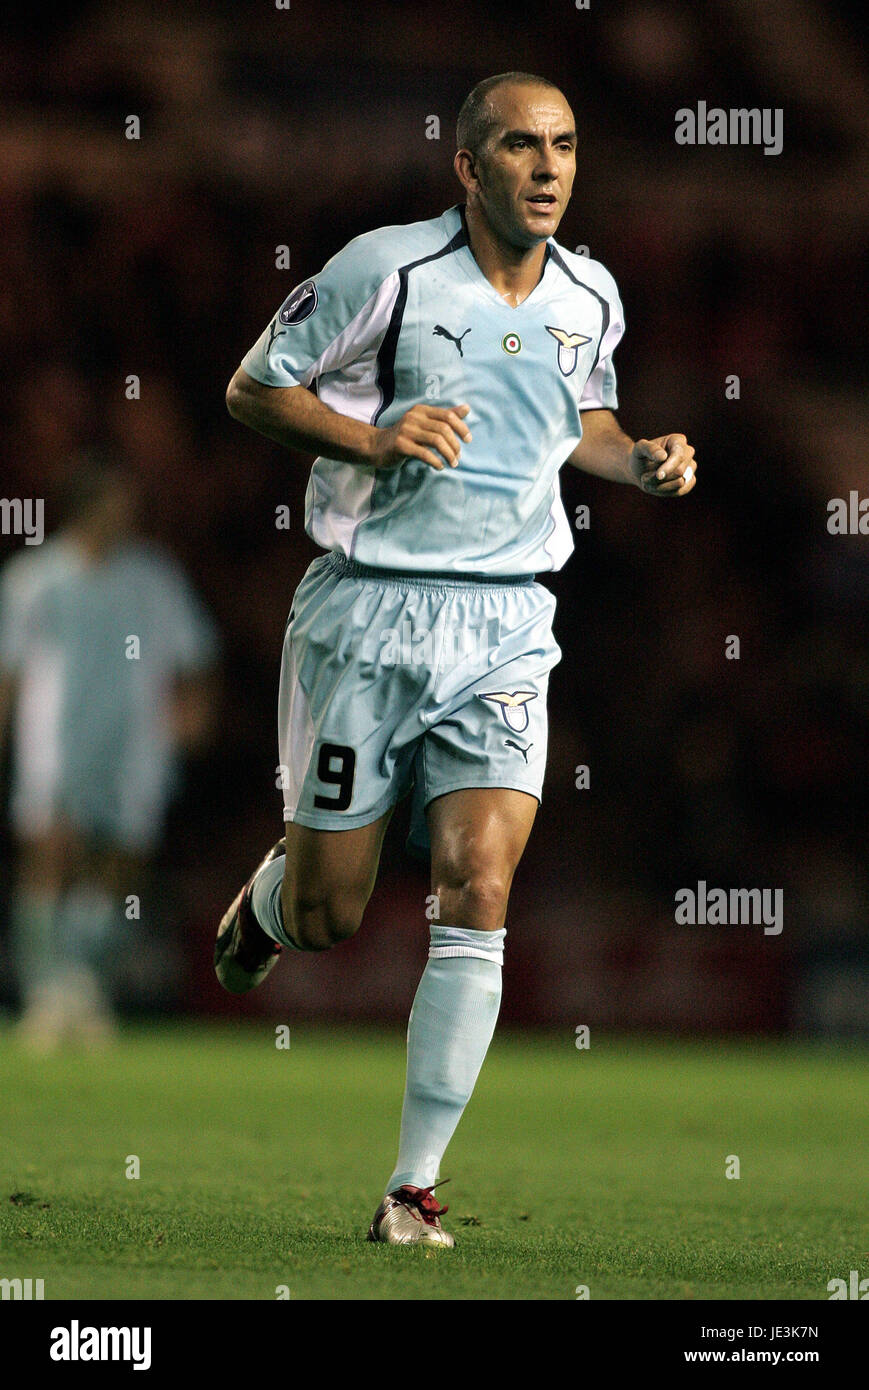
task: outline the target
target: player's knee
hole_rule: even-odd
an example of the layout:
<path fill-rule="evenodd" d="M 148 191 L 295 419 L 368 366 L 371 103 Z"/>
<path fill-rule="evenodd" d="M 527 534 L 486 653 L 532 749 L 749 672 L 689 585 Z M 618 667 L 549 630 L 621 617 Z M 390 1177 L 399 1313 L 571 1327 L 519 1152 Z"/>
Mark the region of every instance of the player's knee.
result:
<path fill-rule="evenodd" d="M 494 930 L 503 925 L 509 894 L 509 877 L 498 863 L 484 863 L 478 866 L 451 867 L 439 875 L 435 885 L 435 891 L 439 899 L 440 921 L 452 925 L 471 929 Z"/>
<path fill-rule="evenodd" d="M 285 926 L 290 936 L 302 949 L 314 951 L 326 950 L 353 936 L 361 923 L 365 902 L 354 892 L 312 892 L 301 888 L 282 893 L 282 904 Z"/>

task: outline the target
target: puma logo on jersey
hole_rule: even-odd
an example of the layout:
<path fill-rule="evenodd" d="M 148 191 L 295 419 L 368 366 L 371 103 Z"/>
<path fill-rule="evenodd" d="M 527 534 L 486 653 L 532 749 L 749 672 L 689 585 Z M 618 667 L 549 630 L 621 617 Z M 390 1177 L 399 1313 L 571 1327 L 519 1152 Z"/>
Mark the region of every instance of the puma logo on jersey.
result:
<path fill-rule="evenodd" d="M 530 743 L 526 749 L 511 739 L 506 739 L 504 746 L 509 746 L 514 748 L 522 754 L 526 765 L 528 761 L 528 754 L 530 750 L 534 745 Z"/>
<path fill-rule="evenodd" d="M 578 349 L 592 340 L 589 336 L 576 333 L 571 334 L 559 328 L 546 325 L 547 330 L 556 340 L 558 344 L 558 365 L 563 375 L 568 376 L 572 374 L 578 363 Z"/>
<path fill-rule="evenodd" d="M 470 328 L 465 330 L 458 338 L 441 325 L 436 325 L 433 331 L 433 336 L 437 335 L 445 337 L 454 343 L 461 357 L 463 357 L 462 339 L 472 330 Z"/>
<path fill-rule="evenodd" d="M 504 691 L 480 694 L 480 698 L 499 706 L 502 717 L 509 728 L 514 732 L 521 733 L 528 727 L 529 721 L 528 703 L 537 697 L 537 692 L 529 690 L 518 690 L 513 692 Z"/>

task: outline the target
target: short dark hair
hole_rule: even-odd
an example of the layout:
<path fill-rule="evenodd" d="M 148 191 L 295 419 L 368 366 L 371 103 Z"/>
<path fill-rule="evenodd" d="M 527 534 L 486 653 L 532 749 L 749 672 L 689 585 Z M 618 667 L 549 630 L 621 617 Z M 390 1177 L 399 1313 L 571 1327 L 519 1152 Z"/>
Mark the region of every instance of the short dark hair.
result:
<path fill-rule="evenodd" d="M 560 92 L 559 88 L 547 78 L 521 71 L 510 71 L 490 77 L 477 84 L 465 99 L 458 116 L 456 132 L 458 149 L 467 148 L 476 156 L 497 124 L 491 104 L 488 99 L 493 90 L 502 85 L 513 84 L 542 86 Z"/>

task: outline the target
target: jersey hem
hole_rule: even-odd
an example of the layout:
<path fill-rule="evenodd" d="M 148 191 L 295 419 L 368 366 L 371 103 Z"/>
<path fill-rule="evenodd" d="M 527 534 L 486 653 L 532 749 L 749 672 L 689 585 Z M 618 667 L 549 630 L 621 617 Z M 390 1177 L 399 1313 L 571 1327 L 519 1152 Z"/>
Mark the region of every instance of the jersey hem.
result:
<path fill-rule="evenodd" d="M 394 807 L 409 794 L 409 787 L 395 795 L 390 792 L 370 810 L 347 816 L 344 812 L 331 812 L 324 810 L 299 811 L 297 807 L 291 813 L 284 809 L 284 823 L 297 823 L 309 828 L 333 831 L 361 828 L 377 820 L 388 810 Z M 340 824 L 335 823 L 335 817 L 340 817 Z"/>

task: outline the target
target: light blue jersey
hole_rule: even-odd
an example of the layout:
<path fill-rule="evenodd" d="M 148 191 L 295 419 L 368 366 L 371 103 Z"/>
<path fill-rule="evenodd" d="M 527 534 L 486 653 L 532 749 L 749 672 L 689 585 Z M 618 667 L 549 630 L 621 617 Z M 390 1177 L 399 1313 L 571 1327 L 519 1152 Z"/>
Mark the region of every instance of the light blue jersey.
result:
<path fill-rule="evenodd" d="M 23 549 L 11 558 L 0 576 L 0 673 L 15 676 L 18 688 L 14 732 L 12 820 L 23 839 L 42 835 L 64 814 L 79 829 L 104 835 L 113 843 L 141 850 L 151 848 L 158 833 L 175 778 L 174 751 L 166 713 L 174 679 L 202 671 L 215 661 L 218 643 L 213 623 L 177 565 L 159 550 L 143 542 L 127 541 L 94 564 L 71 536 L 57 535 L 36 550 Z"/>
<path fill-rule="evenodd" d="M 306 495 L 306 531 L 317 544 L 367 565 L 388 569 L 504 576 L 560 570 L 574 545 L 560 497 L 558 470 L 581 439 L 581 410 L 617 407 L 612 354 L 624 331 L 623 312 L 613 278 L 600 263 L 570 252 L 549 238 L 541 280 L 517 309 L 509 306 L 484 275 L 470 249 L 462 206 L 455 206 L 436 219 L 378 229 L 354 239 L 317 274 L 296 288 L 241 365 L 252 378 L 271 387 L 305 386 L 338 413 L 383 427 L 395 424 L 414 403 L 448 406 L 468 402 L 472 442 L 462 444 L 458 468 L 438 470 L 415 458 L 387 471 L 320 457 L 314 463 Z"/>

